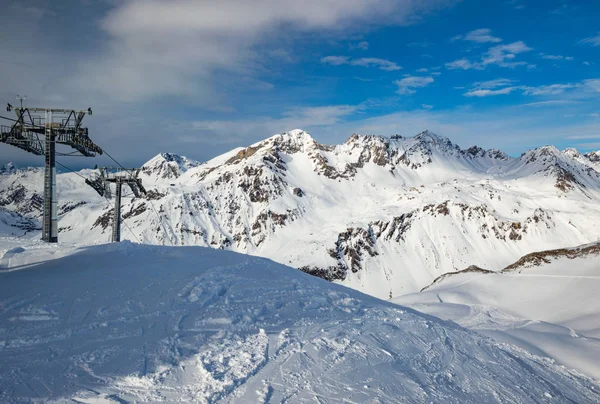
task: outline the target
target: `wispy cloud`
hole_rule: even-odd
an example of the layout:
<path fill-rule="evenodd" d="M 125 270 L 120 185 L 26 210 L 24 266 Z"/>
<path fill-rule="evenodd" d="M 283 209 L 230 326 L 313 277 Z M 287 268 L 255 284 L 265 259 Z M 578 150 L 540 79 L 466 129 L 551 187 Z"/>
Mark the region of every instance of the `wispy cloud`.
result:
<path fill-rule="evenodd" d="M 576 88 L 580 86 L 580 84 L 574 84 L 568 83 L 570 84 L 560 84 L 544 85 L 536 87 L 523 87 L 523 94 L 528 95 L 553 95 L 562 94 L 568 90 Z"/>
<path fill-rule="evenodd" d="M 600 92 L 600 79 L 588 79 L 583 81 L 583 85 L 588 91 L 595 92 Z"/>
<path fill-rule="evenodd" d="M 578 102 L 571 100 L 549 100 L 547 101 L 533 102 L 529 103 L 521 104 L 521 106 L 532 107 L 539 107 L 556 106 L 567 105 L 571 104 L 575 104 Z"/>
<path fill-rule="evenodd" d="M 502 42 L 502 39 L 491 35 L 491 29 L 485 28 L 480 28 L 482 29 L 477 29 L 469 32 L 463 35 L 461 34 L 455 36 L 451 38 L 451 41 L 454 42 L 459 40 L 463 40 L 478 43 L 497 43 Z"/>
<path fill-rule="evenodd" d="M 451 70 L 455 70 L 459 69 L 464 70 L 477 69 L 481 70 L 484 67 L 479 63 L 469 61 L 468 59 L 462 58 L 445 64 L 446 67 Z"/>
<path fill-rule="evenodd" d="M 463 39 L 469 41 L 479 43 L 497 43 L 502 41 L 502 39 L 491 35 L 491 30 L 487 28 L 477 29 L 470 32 L 465 35 Z"/>
<path fill-rule="evenodd" d="M 337 66 L 342 65 L 349 65 L 369 67 L 376 67 L 382 70 L 387 71 L 395 71 L 403 69 L 394 62 L 387 60 L 376 58 L 364 58 L 352 59 L 346 56 L 326 56 L 321 59 L 321 63 L 328 64 Z"/>
<path fill-rule="evenodd" d="M 533 49 L 529 47 L 522 41 L 518 41 L 512 43 L 499 45 L 489 48 L 481 57 L 480 61 L 474 61 L 464 58 L 453 61 L 445 64 L 446 68 L 452 70 L 469 70 L 473 69 L 478 70 L 482 70 L 489 65 L 495 65 L 503 67 L 513 68 L 517 66 L 526 65 L 535 68 L 535 65 L 529 65 L 523 61 L 514 61 L 517 54 L 528 52 Z"/>
<path fill-rule="evenodd" d="M 368 50 L 369 46 L 369 42 L 365 41 L 361 41 L 356 44 L 352 45 L 351 44 L 351 49 Z"/>
<path fill-rule="evenodd" d="M 517 88 L 511 87 L 507 87 L 505 88 L 495 90 L 487 89 L 472 90 L 464 94 L 465 96 L 470 97 L 483 97 L 499 95 L 504 95 L 509 94 Z"/>
<path fill-rule="evenodd" d="M 507 86 L 512 84 L 516 81 L 515 80 L 503 78 L 499 78 L 499 79 L 490 80 L 481 82 L 477 82 L 473 84 L 473 88 L 480 89 L 493 89 L 495 88 Z"/>
<path fill-rule="evenodd" d="M 513 43 L 500 45 L 490 48 L 483 58 L 482 62 L 484 65 L 495 64 L 504 67 L 512 67 L 525 64 L 525 62 L 512 62 L 515 58 L 517 54 L 528 52 L 533 49 L 529 47 L 522 41 L 518 41 Z"/>
<path fill-rule="evenodd" d="M 588 44 L 595 47 L 600 46 L 600 32 L 598 32 L 598 35 L 582 39 L 582 40 L 578 42 L 581 44 Z"/>
<path fill-rule="evenodd" d="M 430 76 L 420 77 L 422 76 L 408 76 L 400 80 L 394 82 L 398 87 L 397 94 L 412 94 L 416 92 L 415 88 L 420 88 L 425 87 L 434 82 L 434 78 Z"/>
<path fill-rule="evenodd" d="M 300 2 L 293 0 L 259 0 L 250 2 L 239 0 L 203 1 L 178 0 L 164 1 L 131 0 L 124 2 L 107 2 L 114 4 L 100 24 L 105 40 L 103 46 L 79 64 L 78 73 L 69 80 L 77 86 L 115 99 L 132 101 L 147 100 L 162 96 L 188 96 L 202 99 L 209 103 L 211 98 L 219 92 L 219 79 L 227 75 L 233 80 L 245 76 L 256 76 L 270 64 L 264 55 L 272 46 L 281 46 L 277 38 L 285 36 L 286 43 L 293 45 L 295 39 L 309 33 L 317 33 L 326 38 L 343 38 L 368 26 L 407 25 L 424 15 L 452 2 L 451 0 L 429 0 L 422 2 L 410 0 L 373 0 L 332 1 L 310 0 Z M 393 64 L 382 63 L 380 66 L 393 70 L 397 68 Z"/>
<path fill-rule="evenodd" d="M 542 53 L 539 54 L 539 55 L 542 59 L 558 61 L 561 60 L 570 61 L 574 60 L 574 57 L 558 55 L 554 55 Z"/>
<path fill-rule="evenodd" d="M 470 97 L 483 97 L 509 94 L 514 91 L 518 89 L 518 87 L 511 86 L 515 81 L 508 79 L 503 78 L 487 81 L 474 83 L 471 88 L 468 92 L 464 93 L 465 96 Z"/>
<path fill-rule="evenodd" d="M 578 90 L 579 96 L 583 96 L 590 94 L 600 93 L 600 79 L 589 79 L 574 83 L 562 83 L 538 86 L 514 85 L 514 81 L 509 79 L 498 79 L 482 82 L 477 82 L 473 84 L 468 92 L 464 93 L 465 96 L 472 97 L 482 97 L 509 94 L 518 91 L 527 96 L 547 96 L 558 95 Z M 555 103 L 563 103 L 572 102 L 572 100 L 559 100 L 557 101 L 547 101 L 546 104 Z M 537 106 L 541 105 L 544 103 L 533 103 L 524 105 Z"/>

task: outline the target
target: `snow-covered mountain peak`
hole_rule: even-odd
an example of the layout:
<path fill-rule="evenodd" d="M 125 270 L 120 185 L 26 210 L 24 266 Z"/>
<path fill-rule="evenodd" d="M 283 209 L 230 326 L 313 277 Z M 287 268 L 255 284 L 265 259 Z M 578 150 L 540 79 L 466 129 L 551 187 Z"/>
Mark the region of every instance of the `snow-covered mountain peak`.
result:
<path fill-rule="evenodd" d="M 7 164 L 3 165 L 0 169 L 0 174 L 6 174 L 15 173 L 18 169 L 18 167 L 12 162 L 8 162 Z"/>
<path fill-rule="evenodd" d="M 371 144 L 388 144 L 390 139 L 381 136 L 371 135 L 366 135 L 355 133 L 348 138 L 344 143 L 346 145 L 353 146 Z"/>
<path fill-rule="evenodd" d="M 573 148 L 567 148 L 561 152 L 567 156 L 575 159 L 580 157 L 581 155 L 581 154 L 577 149 Z"/>
<path fill-rule="evenodd" d="M 487 158 L 495 160 L 507 161 L 511 158 L 507 154 L 497 149 L 490 149 L 486 150 L 478 146 L 472 146 L 463 151 L 466 156 L 473 158 Z"/>
<path fill-rule="evenodd" d="M 426 143 L 443 144 L 450 144 L 452 143 L 448 138 L 438 135 L 433 132 L 429 130 L 424 130 L 424 131 L 420 133 L 415 136 L 415 139 L 419 139 L 418 140 Z"/>
<path fill-rule="evenodd" d="M 142 166 L 142 173 L 148 176 L 152 176 L 156 179 L 172 179 L 177 178 L 182 174 L 191 168 L 198 167 L 201 163 L 173 153 L 160 153 L 151 159 Z"/>
<path fill-rule="evenodd" d="M 288 153 L 293 153 L 313 148 L 319 146 L 319 143 L 306 131 L 299 129 L 296 129 L 278 134 L 254 145 L 255 146 L 263 145 L 261 146 L 274 147 Z"/>
<path fill-rule="evenodd" d="M 521 159 L 525 161 L 527 164 L 537 162 L 544 163 L 555 162 L 561 158 L 561 153 L 555 146 L 547 145 L 530 150 L 522 154 Z"/>
<path fill-rule="evenodd" d="M 595 151 L 587 153 L 584 156 L 589 160 L 594 163 L 599 163 L 600 161 L 600 149 L 599 151 Z"/>

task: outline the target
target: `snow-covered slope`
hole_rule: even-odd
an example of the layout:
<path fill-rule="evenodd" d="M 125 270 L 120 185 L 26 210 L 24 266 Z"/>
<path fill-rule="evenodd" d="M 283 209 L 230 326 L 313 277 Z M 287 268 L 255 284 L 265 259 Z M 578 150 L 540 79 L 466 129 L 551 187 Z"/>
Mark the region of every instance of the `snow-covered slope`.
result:
<path fill-rule="evenodd" d="M 487 272 L 479 268 L 472 268 L 468 270 L 442 276 L 422 292 L 395 298 L 394 302 L 447 319 L 505 342 L 515 344 L 536 354 L 550 357 L 569 367 L 577 369 L 600 380 L 600 278 L 600 242 L 575 248 L 555 250 L 529 254 L 500 272 Z"/>
<path fill-rule="evenodd" d="M 246 403 L 269 402 L 441 402 L 445 403 L 486 402 L 560 402 L 599 403 L 600 386 L 591 380 L 513 347 L 498 343 L 450 323 L 376 299 L 261 258 L 196 247 L 173 248 L 125 243 L 82 248 L 74 246 L 22 245 L 15 239 L 2 239 L 2 246 L 12 246 L 4 263 L 10 272 L 0 272 L 0 401 L 5 402 L 115 403 L 132 402 L 227 402 Z"/>
<path fill-rule="evenodd" d="M 396 296 L 420 290 L 438 276 L 473 264 L 489 268 L 502 268 L 528 252 L 592 242 L 600 237 L 600 178 L 591 157 L 546 146 L 525 153 L 519 158 L 510 157 L 499 151 L 473 147 L 463 150 L 447 139 L 427 131 L 410 138 L 353 135 L 342 145 L 329 146 L 318 143 L 306 132 L 295 130 L 274 136 L 246 148 L 236 149 L 201 165 L 173 155 L 159 155 L 143 166 L 143 180 L 150 192 L 147 198 L 127 199 L 123 206 L 123 238 L 156 244 L 206 246 L 263 256 L 380 297 Z M 112 207 L 73 173 L 58 175 L 60 240 L 92 243 L 109 239 Z M 0 176 L 0 205 L 39 222 L 39 212 L 34 205 L 39 199 L 42 183 L 41 171 L 14 171 Z"/>

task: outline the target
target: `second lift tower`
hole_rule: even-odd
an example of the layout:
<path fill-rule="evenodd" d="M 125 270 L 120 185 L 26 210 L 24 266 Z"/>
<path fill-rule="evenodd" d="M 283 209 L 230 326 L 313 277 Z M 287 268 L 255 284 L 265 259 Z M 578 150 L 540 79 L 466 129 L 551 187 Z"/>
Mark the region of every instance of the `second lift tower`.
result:
<path fill-rule="evenodd" d="M 121 242 L 121 237 L 120 227 L 121 221 L 121 208 L 122 188 L 123 184 L 128 185 L 136 197 L 140 197 L 141 193 L 146 194 L 146 191 L 142 184 L 142 180 L 138 176 L 141 169 L 133 169 L 107 168 L 99 168 L 100 175 L 92 179 L 86 179 L 86 183 L 96 190 L 98 194 L 108 199 L 111 198 L 111 189 L 110 184 L 114 183 L 116 187 L 113 215 L 112 242 Z"/>

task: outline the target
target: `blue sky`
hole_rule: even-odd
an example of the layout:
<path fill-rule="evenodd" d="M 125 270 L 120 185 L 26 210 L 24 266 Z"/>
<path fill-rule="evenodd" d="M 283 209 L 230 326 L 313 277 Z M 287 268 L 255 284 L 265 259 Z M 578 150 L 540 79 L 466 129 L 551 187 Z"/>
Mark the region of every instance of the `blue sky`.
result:
<path fill-rule="evenodd" d="M 85 119 L 93 139 L 124 163 L 137 166 L 163 150 L 202 160 L 289 129 L 305 128 L 322 143 L 341 143 L 353 133 L 411 136 L 427 128 L 465 147 L 475 144 L 488 148 L 499 148 L 515 156 L 527 149 L 547 144 L 587 151 L 600 149 L 600 2 L 588 0 L 462 0 L 256 0 L 252 1 L 158 0 L 84 0 L 9 2 L 0 29 L 0 99 L 13 103 L 16 94 L 27 94 L 29 105 L 94 109 L 94 115 Z M 2 145 L 0 161 L 41 165 L 37 158 Z M 70 165 L 103 164 L 103 160 L 75 159 Z"/>

